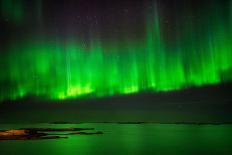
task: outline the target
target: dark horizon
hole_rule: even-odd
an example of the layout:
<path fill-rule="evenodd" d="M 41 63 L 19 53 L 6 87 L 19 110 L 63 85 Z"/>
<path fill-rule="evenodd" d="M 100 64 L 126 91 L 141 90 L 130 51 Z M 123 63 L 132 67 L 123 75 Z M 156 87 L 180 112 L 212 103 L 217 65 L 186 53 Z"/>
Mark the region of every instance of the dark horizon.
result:
<path fill-rule="evenodd" d="M 74 123 L 95 122 L 143 122 L 166 123 L 232 123 L 232 102 L 231 95 L 232 83 L 228 84 L 215 85 L 199 88 L 192 88 L 184 90 L 167 92 L 153 93 L 144 93 L 98 98 L 99 99 L 94 98 L 90 99 L 86 98 L 80 99 L 75 99 L 59 101 L 50 101 L 43 98 L 40 99 L 35 97 L 27 97 L 14 101 L 8 101 L 0 103 L 0 123 L 41 123 L 64 122 Z"/>

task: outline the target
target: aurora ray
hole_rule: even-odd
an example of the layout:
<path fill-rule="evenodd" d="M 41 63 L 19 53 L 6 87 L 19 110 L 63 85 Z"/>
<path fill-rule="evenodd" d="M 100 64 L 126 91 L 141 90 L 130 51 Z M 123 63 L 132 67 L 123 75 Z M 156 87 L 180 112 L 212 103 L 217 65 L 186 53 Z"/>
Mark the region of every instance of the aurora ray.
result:
<path fill-rule="evenodd" d="M 189 12 L 187 17 L 179 15 L 172 20 L 174 27 L 170 30 L 167 26 L 167 20 L 161 10 L 157 3 L 153 8 L 151 12 L 144 11 L 145 20 L 143 33 L 145 37 L 135 38 L 125 35 L 124 39 L 119 39 L 115 38 L 112 40 L 101 39 L 100 35 L 91 35 L 89 42 L 78 36 L 71 36 L 66 38 L 41 36 L 26 37 L 22 40 L 11 40 L 2 50 L 0 61 L 0 100 L 16 99 L 30 95 L 55 99 L 78 98 L 84 96 L 99 97 L 142 92 L 147 91 L 155 92 L 164 91 L 176 90 L 213 84 L 218 84 L 232 81 L 232 31 L 231 4 L 227 7 L 219 7 L 216 11 L 208 7 L 207 14 L 197 15 L 201 12 L 195 13 L 196 19 Z M 42 21 L 41 5 L 37 12 L 39 20 Z M 210 5 L 215 6 L 220 5 L 218 1 L 213 1 Z M 12 15 L 11 17 L 18 21 L 21 16 Z M 3 15 L 8 17 L 9 11 L 5 10 Z M 228 12 L 226 17 L 224 12 Z"/>

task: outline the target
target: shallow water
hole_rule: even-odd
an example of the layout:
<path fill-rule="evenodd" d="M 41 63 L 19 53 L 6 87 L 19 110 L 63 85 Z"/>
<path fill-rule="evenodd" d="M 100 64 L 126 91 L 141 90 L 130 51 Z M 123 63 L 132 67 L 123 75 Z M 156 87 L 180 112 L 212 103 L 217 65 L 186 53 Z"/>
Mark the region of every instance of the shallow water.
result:
<path fill-rule="evenodd" d="M 25 141 L 0 141 L 0 155 L 62 155 L 69 155 L 73 154 L 84 155 L 90 155 L 94 154 L 99 155 L 129 155 L 127 154 L 136 155 L 145 154 L 184 155 L 211 154 L 210 155 L 232 155 L 232 125 L 186 125 L 164 124 L 131 124 L 103 123 L 85 123 L 83 124 L 64 124 L 60 125 L 54 124 L 1 124 L 0 129 L 6 129 L 32 127 L 54 127 L 58 128 L 75 127 L 82 128 L 92 127 L 96 129 L 93 131 L 103 131 L 104 135 L 70 135 L 68 139 L 31 140 Z"/>

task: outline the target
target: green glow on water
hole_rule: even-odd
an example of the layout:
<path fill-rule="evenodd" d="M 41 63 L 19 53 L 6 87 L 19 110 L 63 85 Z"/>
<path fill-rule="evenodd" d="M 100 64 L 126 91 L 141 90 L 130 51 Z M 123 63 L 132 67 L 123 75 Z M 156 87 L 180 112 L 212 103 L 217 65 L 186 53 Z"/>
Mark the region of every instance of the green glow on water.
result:
<path fill-rule="evenodd" d="M 209 13 L 203 16 L 198 23 L 194 23 L 191 17 L 189 21 L 177 23 L 175 29 L 170 32 L 165 28 L 165 21 L 158 11 L 147 17 L 146 26 L 144 29 L 145 38 L 128 38 L 124 40 L 106 41 L 97 36 L 91 38 L 91 41 L 84 44 L 80 38 L 62 40 L 52 38 L 46 39 L 32 38 L 21 41 L 13 42 L 6 48 L 4 54 L 1 55 L 0 74 L 0 100 L 12 99 L 12 100 L 29 95 L 58 99 L 76 98 L 87 95 L 94 97 L 110 96 L 118 94 L 125 94 L 136 93 L 144 91 L 153 91 L 151 92 L 177 90 L 194 86 L 202 86 L 212 84 L 218 84 L 232 80 L 232 46 L 231 42 L 232 34 L 232 20 L 229 12 L 228 17 L 224 17 L 220 10 L 213 12 L 212 9 Z M 168 40 L 169 34 L 175 39 Z"/>
<path fill-rule="evenodd" d="M 232 151 L 231 144 L 231 140 L 232 132 L 231 134 L 232 125 L 191 125 L 153 124 L 131 125 L 125 124 L 121 125 L 113 123 L 102 124 L 98 123 L 83 123 L 85 124 L 71 125 L 58 125 L 36 124 L 1 124 L 1 129 L 18 128 L 26 128 L 35 127 L 39 128 L 43 127 L 60 128 L 66 128 L 75 127 L 80 128 L 93 127 L 97 129 L 94 131 L 101 131 L 105 134 L 99 135 L 68 135 L 68 138 L 55 139 L 51 140 L 26 141 L 17 141 L 11 142 L 5 141 L 1 141 L 0 145 L 2 154 L 9 154 L 28 155 L 37 153 L 45 155 L 54 154 L 58 155 L 69 154 L 81 154 L 98 155 L 107 154 L 116 155 L 120 154 L 124 155 L 129 154 L 154 154 L 177 155 L 215 154 L 230 155 Z M 9 149 L 9 147 L 13 147 L 15 149 Z"/>

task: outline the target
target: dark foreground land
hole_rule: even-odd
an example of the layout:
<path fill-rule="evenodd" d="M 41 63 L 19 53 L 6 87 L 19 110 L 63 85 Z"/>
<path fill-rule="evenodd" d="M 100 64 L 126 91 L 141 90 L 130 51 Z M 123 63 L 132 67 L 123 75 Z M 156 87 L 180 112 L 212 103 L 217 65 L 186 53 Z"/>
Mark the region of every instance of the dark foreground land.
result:
<path fill-rule="evenodd" d="M 121 95 L 108 97 L 98 98 L 87 96 L 82 98 L 66 100 L 46 100 L 46 98 L 30 97 L 30 96 L 13 101 L 6 101 L 0 104 L 0 123 L 40 123 L 55 122 L 57 124 L 63 124 L 66 122 L 81 122 L 85 123 L 89 122 L 144 122 L 167 123 L 185 122 L 210 123 L 225 123 L 232 122 L 232 84 L 226 84 L 222 85 L 214 85 L 206 87 L 196 88 L 189 88 L 184 90 L 165 92 L 143 92 L 136 94 Z"/>

